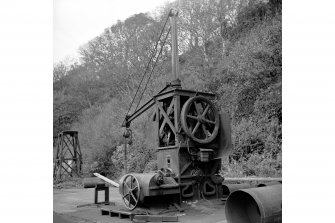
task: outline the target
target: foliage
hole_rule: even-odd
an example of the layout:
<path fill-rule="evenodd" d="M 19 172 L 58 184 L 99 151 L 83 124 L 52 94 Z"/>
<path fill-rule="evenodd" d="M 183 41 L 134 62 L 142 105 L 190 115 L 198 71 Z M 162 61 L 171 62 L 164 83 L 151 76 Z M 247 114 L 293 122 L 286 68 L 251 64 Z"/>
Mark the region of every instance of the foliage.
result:
<path fill-rule="evenodd" d="M 231 117 L 234 149 L 229 157 L 229 165 L 224 167 L 225 174 L 240 176 L 252 175 L 263 176 L 281 176 L 281 129 L 282 109 L 281 92 L 282 70 L 282 41 L 281 0 L 264 1 L 260 0 L 181 0 L 179 6 L 179 28 L 178 33 L 181 80 L 184 88 L 214 92 L 217 96 L 215 103 L 220 109 L 228 112 Z M 106 28 L 102 34 L 90 41 L 80 49 L 81 59 L 80 63 L 59 63 L 54 66 L 54 135 L 63 130 L 70 128 L 78 130 L 82 151 L 89 170 L 104 173 L 113 178 L 119 177 L 123 169 L 124 142 L 123 142 L 121 125 L 128 108 L 142 77 L 169 9 L 178 2 L 164 4 L 155 15 L 145 14 L 137 14 Z M 155 161 L 155 150 L 156 142 L 150 141 L 155 130 L 151 125 L 152 111 L 149 111 L 132 123 L 133 137 L 133 144 L 128 146 L 128 170 L 136 172 L 150 171 L 158 167 Z M 171 67 L 170 49 L 171 39 L 168 38 L 141 103 L 162 89 L 170 79 Z M 131 113 L 139 99 L 137 95 Z M 163 36 L 167 33 L 165 29 Z"/>
<path fill-rule="evenodd" d="M 53 182 L 53 188 L 58 189 L 78 188 L 82 188 L 83 186 L 83 182 L 82 178 L 78 177 L 70 177 L 62 180 L 58 180 Z"/>

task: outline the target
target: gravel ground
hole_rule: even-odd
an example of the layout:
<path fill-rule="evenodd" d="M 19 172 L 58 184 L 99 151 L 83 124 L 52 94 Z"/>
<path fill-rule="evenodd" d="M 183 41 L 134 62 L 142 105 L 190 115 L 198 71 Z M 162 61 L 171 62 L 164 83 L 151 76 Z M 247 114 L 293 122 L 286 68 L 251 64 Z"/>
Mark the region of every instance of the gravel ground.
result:
<path fill-rule="evenodd" d="M 67 189 L 58 189 L 54 188 L 53 193 L 53 222 L 56 223 L 111 223 L 109 222 L 120 223 L 130 222 L 130 219 L 120 219 L 115 217 L 101 216 L 100 209 L 95 206 L 88 206 L 77 208 L 78 205 L 91 204 L 93 203 L 94 195 L 94 189 L 85 189 L 81 188 Z M 168 214 L 169 215 L 175 215 L 179 216 L 179 222 L 190 223 L 226 223 L 224 211 L 224 204 L 218 200 L 202 200 L 193 202 L 183 203 L 182 206 L 185 210 L 184 212 L 180 213 L 176 211 Z M 117 188 L 110 187 L 110 201 L 115 203 L 115 207 L 122 209 L 124 206 Z M 99 201 L 103 201 L 103 193 L 99 191 Z"/>

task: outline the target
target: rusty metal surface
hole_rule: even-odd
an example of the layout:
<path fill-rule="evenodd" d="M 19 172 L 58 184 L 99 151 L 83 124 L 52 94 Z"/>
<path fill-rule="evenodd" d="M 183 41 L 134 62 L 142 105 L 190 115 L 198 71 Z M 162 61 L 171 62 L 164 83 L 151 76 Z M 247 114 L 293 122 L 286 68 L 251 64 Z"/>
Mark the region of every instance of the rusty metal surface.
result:
<path fill-rule="evenodd" d="M 96 177 L 90 177 L 88 178 L 84 178 L 83 181 L 84 188 L 95 188 L 97 186 L 105 185 L 105 182 L 104 182 L 100 179 Z"/>
<path fill-rule="evenodd" d="M 182 127 L 185 133 L 193 140 L 201 144 L 206 144 L 212 142 L 216 137 L 218 133 L 220 123 L 219 118 L 219 114 L 214 105 L 210 100 L 204 97 L 199 96 L 189 98 L 183 106 L 181 112 L 181 121 Z"/>
<path fill-rule="evenodd" d="M 144 204 L 144 200 L 146 197 L 168 195 L 179 194 L 180 190 L 179 189 L 179 184 L 171 177 L 163 177 L 163 183 L 156 180 L 160 178 L 158 173 L 132 173 L 124 176 L 120 179 L 119 191 L 124 201 L 127 208 L 131 210 L 135 208 L 139 203 L 139 205 Z"/>
<path fill-rule="evenodd" d="M 138 183 L 140 191 L 139 196 L 131 199 L 138 200 L 139 204 L 144 203 L 145 198 L 151 202 L 155 197 L 159 199 L 162 195 L 165 198 L 170 198 L 176 195 L 180 201 L 218 198 L 222 197 L 222 184 L 223 178 L 218 175 L 222 164 L 221 159 L 229 154 L 232 148 L 230 119 L 229 115 L 225 113 L 219 114 L 218 110 L 215 105 L 211 100 L 215 100 L 215 94 L 183 89 L 179 80 L 177 32 L 177 12 L 170 15 L 172 29 L 172 80 L 159 93 L 155 95 L 141 107 L 135 110 L 133 114 L 129 115 L 127 114 L 123 126 L 129 128 L 130 122 L 149 109 L 154 108 L 154 114 L 152 120 L 154 121 L 155 139 L 157 143 L 157 163 L 158 168 L 164 175 L 163 179 L 155 173 L 130 174 Z M 127 195 L 133 184 L 125 185 L 126 178 L 130 175 L 126 175 L 121 178 L 119 190 L 123 198 L 126 196 L 130 200 L 131 195 Z"/>
<path fill-rule="evenodd" d="M 157 163 L 158 169 L 167 168 L 171 168 L 176 175 L 177 176 L 179 176 L 180 168 L 180 158 L 179 151 L 178 147 L 174 147 L 169 149 L 159 150 L 157 153 Z"/>
<path fill-rule="evenodd" d="M 230 194 L 227 200 L 225 208 L 225 212 L 228 223 L 259 223 L 257 222 L 266 223 L 278 223 L 282 221 L 282 184 L 277 185 L 254 188 L 244 189 L 238 190 Z"/>
<path fill-rule="evenodd" d="M 129 123 L 139 116 L 152 107 L 155 103 L 154 98 L 153 98 L 148 101 L 142 106 L 132 114 L 128 116 L 126 120 L 122 125 L 124 127 L 128 125 L 129 125 Z"/>
<path fill-rule="evenodd" d="M 201 92 L 193 90 L 187 89 L 177 88 L 169 87 L 171 88 L 164 89 L 156 95 L 154 97 L 158 100 L 164 99 L 168 97 L 170 97 L 174 95 L 179 95 L 188 97 L 201 96 L 205 97 L 211 100 L 215 98 L 215 94 L 206 92 Z"/>
<path fill-rule="evenodd" d="M 141 186 L 137 178 L 132 174 L 127 174 L 120 180 L 119 189 L 121 195 L 124 203 L 127 209 L 131 210 L 135 209 L 137 205 L 140 201 L 141 191 Z"/>
<path fill-rule="evenodd" d="M 157 157 L 158 169 L 163 171 L 168 170 L 171 172 L 171 179 L 178 183 L 178 186 L 164 183 L 160 185 L 155 183 L 155 173 L 145 174 L 140 174 L 134 173 L 133 175 L 138 180 L 141 190 L 139 198 L 139 205 L 144 203 L 145 197 L 180 195 L 181 200 L 194 200 L 204 198 L 209 199 L 222 197 L 222 181 L 216 181 L 214 176 L 217 175 L 221 165 L 221 159 L 229 154 L 232 148 L 230 118 L 226 113 L 219 114 L 213 104 L 209 100 L 215 95 L 208 93 L 204 93 L 181 89 L 169 86 L 171 87 L 163 91 L 158 95 L 154 96 L 155 109 L 156 109 L 153 120 L 155 123 L 157 146 Z M 186 128 L 182 128 L 182 122 L 183 110 L 188 103 L 186 101 L 191 101 L 189 110 L 193 110 L 207 120 L 200 119 L 198 129 L 203 134 L 207 129 L 208 137 L 203 137 L 197 142 L 184 132 Z M 212 108 L 213 112 L 205 117 L 204 114 L 208 107 Z M 203 99 L 202 103 L 196 103 L 198 106 L 193 105 L 196 98 Z M 150 102 L 144 105 L 145 110 L 152 105 Z M 207 121 L 212 121 L 215 125 L 211 126 L 209 123 L 200 124 Z M 140 113 L 135 112 L 135 116 L 130 116 L 130 121 Z M 120 188 L 121 195 L 125 196 L 123 189 Z M 196 129 L 194 124 L 193 129 Z"/>
<path fill-rule="evenodd" d="M 216 158 L 222 158 L 229 155 L 231 151 L 233 146 L 232 147 L 231 128 L 231 123 L 230 118 L 228 114 L 224 112 L 221 112 L 220 115 L 220 126 L 218 134 L 219 141 L 218 143 L 219 145 L 218 154 Z"/>

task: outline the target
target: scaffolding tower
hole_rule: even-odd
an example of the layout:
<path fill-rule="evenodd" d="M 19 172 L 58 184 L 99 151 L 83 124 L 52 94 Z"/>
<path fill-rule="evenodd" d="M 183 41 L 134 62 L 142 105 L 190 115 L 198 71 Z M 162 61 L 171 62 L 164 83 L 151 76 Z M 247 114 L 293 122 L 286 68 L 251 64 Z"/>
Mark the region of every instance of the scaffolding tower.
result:
<path fill-rule="evenodd" d="M 57 141 L 57 147 L 56 156 L 54 164 L 54 169 L 53 176 L 55 180 L 60 180 L 66 177 L 81 176 L 82 172 L 82 155 L 79 143 L 78 135 L 78 131 L 63 131 L 58 134 Z"/>

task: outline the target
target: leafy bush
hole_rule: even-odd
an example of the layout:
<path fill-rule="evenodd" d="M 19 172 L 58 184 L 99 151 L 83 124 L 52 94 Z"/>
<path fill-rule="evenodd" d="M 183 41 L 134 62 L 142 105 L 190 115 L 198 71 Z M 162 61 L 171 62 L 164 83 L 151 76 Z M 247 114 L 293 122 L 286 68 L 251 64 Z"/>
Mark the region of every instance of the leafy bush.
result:
<path fill-rule="evenodd" d="M 230 162 L 228 166 L 226 167 L 227 171 L 222 173 L 226 176 L 233 177 L 255 176 L 262 177 L 281 177 L 282 171 L 281 153 L 276 155 L 278 156 L 274 159 L 266 157 L 262 155 L 256 154 L 251 154 L 248 160 L 243 160 L 238 162 L 234 160 Z"/>
<path fill-rule="evenodd" d="M 111 178 L 115 178 L 116 176 L 115 170 L 116 168 L 113 163 L 111 157 L 115 150 L 115 148 L 108 148 L 98 151 L 96 151 L 93 155 L 89 171 L 93 176 L 93 173 L 98 173 L 104 176 L 110 177 Z"/>

